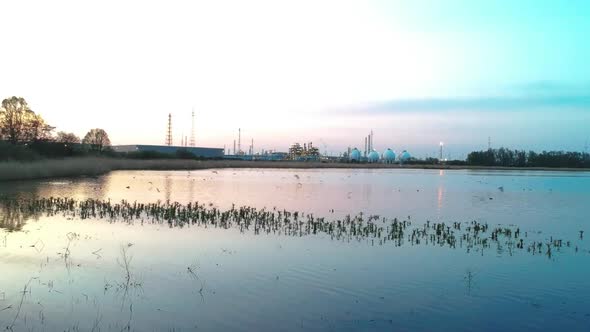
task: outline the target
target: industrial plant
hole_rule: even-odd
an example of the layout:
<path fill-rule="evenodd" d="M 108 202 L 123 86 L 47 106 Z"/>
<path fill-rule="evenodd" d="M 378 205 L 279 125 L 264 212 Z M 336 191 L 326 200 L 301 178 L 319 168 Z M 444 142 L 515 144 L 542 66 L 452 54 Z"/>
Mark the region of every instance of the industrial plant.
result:
<path fill-rule="evenodd" d="M 339 162 L 362 163 L 384 163 L 389 164 L 409 162 L 412 158 L 409 152 L 405 150 L 398 154 L 393 149 L 388 147 L 381 153 L 374 147 L 374 133 L 372 129 L 362 140 L 364 144 L 362 151 L 355 147 L 350 148 L 336 156 L 328 156 L 327 151 L 322 154 L 319 148 L 314 145 L 312 141 L 301 144 L 297 142 L 291 144 L 287 151 L 277 151 L 260 149 L 259 153 L 255 151 L 254 138 L 250 136 L 248 146 L 243 146 L 242 137 L 242 128 L 238 128 L 236 136 L 229 148 L 205 147 L 196 147 L 195 126 L 195 114 L 194 109 L 191 114 L 191 124 L 190 137 L 180 134 L 179 144 L 175 144 L 174 139 L 172 114 L 168 113 L 164 145 L 148 145 L 138 144 L 113 146 L 114 151 L 122 153 L 152 153 L 176 156 L 236 160 L 296 161 L 307 162 Z M 326 151 L 326 144 L 320 139 Z M 441 143 L 441 155 L 442 153 L 442 141 Z"/>

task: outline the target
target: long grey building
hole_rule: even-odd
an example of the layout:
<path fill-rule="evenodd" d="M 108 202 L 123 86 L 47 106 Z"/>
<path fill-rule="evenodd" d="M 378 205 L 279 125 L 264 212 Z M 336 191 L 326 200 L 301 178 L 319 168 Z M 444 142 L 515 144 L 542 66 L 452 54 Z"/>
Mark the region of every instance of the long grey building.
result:
<path fill-rule="evenodd" d="M 199 157 L 212 158 L 224 158 L 224 148 L 193 147 L 175 146 L 146 145 L 119 145 L 117 146 L 111 146 L 115 152 L 125 153 L 136 152 L 147 152 L 147 151 L 160 153 L 174 155 L 180 150 L 189 152 Z"/>

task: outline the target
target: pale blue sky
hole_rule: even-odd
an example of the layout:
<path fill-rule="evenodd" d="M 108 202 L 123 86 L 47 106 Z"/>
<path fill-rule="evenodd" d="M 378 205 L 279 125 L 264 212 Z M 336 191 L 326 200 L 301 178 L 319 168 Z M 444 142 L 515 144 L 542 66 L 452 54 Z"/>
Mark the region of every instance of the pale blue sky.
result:
<path fill-rule="evenodd" d="M 190 132 L 190 113 L 193 106 L 197 114 L 197 143 L 207 146 L 230 146 L 240 126 L 245 140 L 255 139 L 256 148 L 286 150 L 291 142 L 313 141 L 337 154 L 348 146 L 361 146 L 365 134 L 373 128 L 376 148 L 408 149 L 420 156 L 436 154 L 439 141 L 445 141 L 452 155 L 460 157 L 473 148 L 486 148 L 489 135 L 494 145 L 518 148 L 582 150 L 590 135 L 590 42 L 590 1 L 323 1 L 319 0 L 279 1 L 94 1 L 1 1 L 0 35 L 4 51 L 0 52 L 0 97 L 22 96 L 51 123 L 61 129 L 82 135 L 92 127 L 106 128 L 115 144 L 141 143 L 160 144 L 164 143 L 167 113 L 173 113 L 175 142 Z"/>
<path fill-rule="evenodd" d="M 393 28 L 398 27 L 442 41 L 441 53 L 451 55 L 444 58 L 450 66 L 463 66 L 464 71 L 457 71 L 452 80 L 464 87 L 471 86 L 475 92 L 486 93 L 497 90 L 499 84 L 510 93 L 512 85 L 535 85 L 541 81 L 567 85 L 584 84 L 589 88 L 590 67 L 587 62 L 590 57 L 590 43 L 586 42 L 590 28 L 590 1 L 499 1 L 381 1 L 375 2 L 382 8 L 381 13 L 388 18 Z"/>

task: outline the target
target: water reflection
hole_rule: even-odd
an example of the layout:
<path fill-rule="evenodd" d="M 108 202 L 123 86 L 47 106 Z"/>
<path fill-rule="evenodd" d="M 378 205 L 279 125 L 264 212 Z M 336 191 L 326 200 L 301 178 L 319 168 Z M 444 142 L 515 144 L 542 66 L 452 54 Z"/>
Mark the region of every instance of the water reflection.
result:
<path fill-rule="evenodd" d="M 439 185 L 437 192 L 437 206 L 439 214 L 442 209 L 443 205 L 443 195 L 444 189 L 442 185 Z"/>
<path fill-rule="evenodd" d="M 118 218 L 101 218 L 66 208 L 58 213 L 27 205 L 22 220 L 3 205 L 1 216 L 12 215 L 10 241 L 3 241 L 0 233 L 0 324 L 10 325 L 16 316 L 14 331 L 137 330 L 327 331 L 436 330 L 472 331 L 487 326 L 491 330 L 552 330 L 585 331 L 590 323 L 590 267 L 587 240 L 580 231 L 588 228 L 587 203 L 590 199 L 588 176 L 524 176 L 487 172 L 402 170 L 377 172 L 357 170 L 224 170 L 184 172 L 115 172 L 103 177 L 62 181 L 22 182 L 0 187 L 0 194 L 19 200 L 72 196 L 78 203 L 88 198 L 117 203 L 124 199 L 131 205 L 119 212 Z M 158 222 L 147 216 L 128 218 L 133 202 L 149 204 L 177 200 L 176 210 L 157 210 Z M 252 207 L 241 212 L 245 218 L 264 209 L 275 214 L 273 223 L 263 217 L 248 220 L 220 219 L 233 205 Z M 189 202 L 200 201 L 199 217 L 182 215 Z M 412 224 L 390 235 L 394 218 Z M 341 223 L 347 214 L 357 216 L 363 211 L 363 223 Z M 31 281 L 18 317 L 16 310 L 23 296 L 23 286 Z M 277 223 L 279 211 L 293 211 L 285 220 L 285 213 Z M 300 211 L 295 223 L 293 212 Z M 306 219 L 313 214 L 313 223 Z"/>
<path fill-rule="evenodd" d="M 0 229 L 3 229 L 9 232 L 21 231 L 26 222 L 35 216 L 31 213 L 32 214 L 26 214 L 20 211 L 16 211 L 0 203 Z"/>
<path fill-rule="evenodd" d="M 76 179 L 65 179 L 32 181 L 17 181 L 8 183 L 0 183 L 0 196 L 33 199 L 41 197 L 55 197 L 66 196 L 78 199 L 93 197 L 103 199 L 107 197 L 109 193 L 113 191 L 112 182 L 111 178 L 107 176 L 102 176 L 98 177 L 83 177 Z"/>
<path fill-rule="evenodd" d="M 164 178 L 164 186 L 165 198 L 168 203 L 171 199 L 172 191 L 172 180 L 170 175 L 168 174 L 166 174 Z"/>

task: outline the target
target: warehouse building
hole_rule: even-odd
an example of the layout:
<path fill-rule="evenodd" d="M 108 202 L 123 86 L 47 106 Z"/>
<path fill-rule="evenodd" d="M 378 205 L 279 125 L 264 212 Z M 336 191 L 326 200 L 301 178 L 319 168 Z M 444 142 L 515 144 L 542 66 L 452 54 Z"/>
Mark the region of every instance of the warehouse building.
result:
<path fill-rule="evenodd" d="M 209 158 L 224 158 L 224 148 L 193 147 L 177 146 L 144 145 L 119 145 L 112 147 L 115 152 L 123 153 L 142 152 L 153 152 L 165 154 L 176 155 L 180 152 L 184 152 L 185 151 L 193 154 L 198 157 Z"/>

